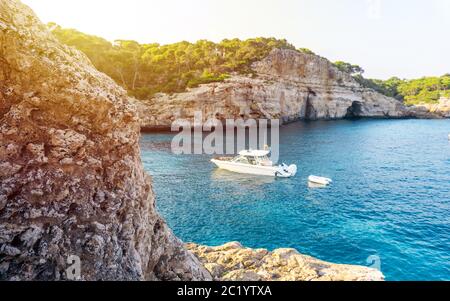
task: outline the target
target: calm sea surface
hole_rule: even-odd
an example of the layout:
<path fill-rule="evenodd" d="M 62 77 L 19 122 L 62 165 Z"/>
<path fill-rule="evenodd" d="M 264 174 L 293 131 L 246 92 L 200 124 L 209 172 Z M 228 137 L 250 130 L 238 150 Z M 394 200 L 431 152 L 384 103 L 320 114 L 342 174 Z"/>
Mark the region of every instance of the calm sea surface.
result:
<path fill-rule="evenodd" d="M 209 162 L 211 155 L 173 155 L 169 149 L 173 134 L 144 134 L 141 143 L 143 161 L 146 169 L 153 177 L 158 209 L 175 233 L 183 240 L 209 245 L 218 245 L 231 241 L 238 241 L 248 247 L 273 249 L 283 247 L 293 247 L 301 252 L 327 261 L 368 266 L 380 259 L 381 270 L 389 280 L 450 280 L 450 143 L 448 139 L 450 120 L 347 120 L 343 121 L 296 123 L 283 127 L 280 133 L 280 161 L 298 164 L 299 172 L 295 178 L 281 179 L 241 175 L 218 170 Z M 306 180 L 309 175 L 327 176 L 335 181 L 330 187 L 318 189 L 309 188 Z"/>

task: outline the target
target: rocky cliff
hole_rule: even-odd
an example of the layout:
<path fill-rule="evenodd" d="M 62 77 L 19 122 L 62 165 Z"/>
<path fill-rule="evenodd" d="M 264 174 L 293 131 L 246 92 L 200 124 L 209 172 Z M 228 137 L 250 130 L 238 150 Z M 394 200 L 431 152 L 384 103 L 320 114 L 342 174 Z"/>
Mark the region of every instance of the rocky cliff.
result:
<path fill-rule="evenodd" d="M 138 143 L 139 127 L 134 108 L 125 92 L 109 78 L 95 69 L 84 55 L 57 42 L 29 8 L 14 0 L 0 0 L 0 273 L 0 280 L 50 280 L 67 279 L 66 269 L 74 262 L 69 256 L 78 256 L 81 261 L 81 280 L 206 280 L 212 278 L 196 258 L 184 248 L 156 212 L 150 178 L 143 171 Z"/>
<path fill-rule="evenodd" d="M 264 59 L 251 65 L 254 72 L 253 76 L 235 75 L 223 82 L 206 84 L 183 93 L 169 95 L 165 94 L 158 94 L 152 99 L 138 105 L 140 113 L 141 123 L 144 128 L 169 127 L 176 118 L 192 119 L 195 111 L 203 112 L 203 119 L 214 118 L 222 119 L 233 118 L 255 118 L 280 119 L 284 122 L 297 120 L 338 119 L 348 117 L 387 117 L 391 118 L 414 117 L 413 113 L 400 102 L 363 87 L 348 74 L 340 71 L 327 60 L 318 56 L 285 49 L 275 49 Z"/>
<path fill-rule="evenodd" d="M 214 279 L 198 258 L 199 256 L 216 279 L 231 280 L 315 280 L 381 280 L 383 275 L 364 267 L 334 265 L 301 255 L 292 250 L 278 250 L 273 252 L 246 249 L 235 243 L 216 248 L 188 246 L 198 257 L 187 251 L 156 212 L 150 178 L 143 170 L 138 142 L 140 126 L 133 100 L 109 78 L 95 69 L 84 55 L 57 42 L 28 7 L 15 0 L 0 0 L 0 280 L 209 280 Z"/>
<path fill-rule="evenodd" d="M 211 247 L 201 246 L 194 244 L 187 244 L 187 248 L 199 257 L 211 273 L 215 280 L 228 281 L 380 281 L 384 280 L 383 274 L 379 271 L 375 269 L 361 266 L 356 266 L 335 264 L 326 262 L 301 254 L 294 249 L 278 249 L 271 252 L 264 249 L 254 249 L 245 248 L 237 242 L 233 242 L 217 247 Z"/>
<path fill-rule="evenodd" d="M 437 104 L 422 103 L 410 108 L 410 110 L 414 112 L 413 114 L 417 117 L 424 118 L 450 118 L 450 98 L 441 97 Z"/>

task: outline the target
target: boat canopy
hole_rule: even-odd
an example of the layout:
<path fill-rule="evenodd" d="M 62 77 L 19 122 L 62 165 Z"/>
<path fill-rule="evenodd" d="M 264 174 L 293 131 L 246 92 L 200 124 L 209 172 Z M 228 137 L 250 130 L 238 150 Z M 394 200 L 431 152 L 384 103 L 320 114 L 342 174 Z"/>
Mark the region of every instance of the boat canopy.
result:
<path fill-rule="evenodd" d="M 268 150 L 244 150 L 240 152 L 239 153 L 240 156 L 255 157 L 262 157 L 266 156 L 270 154 L 270 151 Z"/>

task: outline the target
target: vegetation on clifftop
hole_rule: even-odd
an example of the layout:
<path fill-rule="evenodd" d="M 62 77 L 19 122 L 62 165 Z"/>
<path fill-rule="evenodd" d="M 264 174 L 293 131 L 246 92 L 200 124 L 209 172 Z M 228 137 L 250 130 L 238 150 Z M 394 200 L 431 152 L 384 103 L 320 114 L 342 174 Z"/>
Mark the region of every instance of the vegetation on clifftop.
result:
<path fill-rule="evenodd" d="M 126 40 L 118 40 L 112 43 L 102 38 L 85 34 L 73 29 L 64 29 L 53 23 L 47 24 L 55 37 L 65 44 L 76 47 L 87 55 L 97 69 L 112 77 L 115 81 L 129 91 L 131 95 L 141 99 L 149 98 L 156 93 L 161 92 L 171 93 L 184 91 L 189 87 L 194 87 L 200 84 L 221 81 L 225 80 L 232 72 L 245 73 L 251 73 L 251 64 L 266 57 L 274 48 L 295 49 L 295 47 L 286 41 L 273 38 L 256 38 L 243 41 L 238 39 L 224 40 L 219 43 L 203 40 L 192 43 L 184 41 L 168 45 L 152 44 L 140 44 L 134 41 Z M 299 49 L 298 51 L 312 53 L 306 49 Z"/>
<path fill-rule="evenodd" d="M 368 79 L 363 77 L 364 70 L 360 66 L 340 61 L 334 63 L 335 67 L 342 71 L 350 74 L 363 86 L 374 90 L 384 95 L 398 99 L 408 105 L 413 105 L 421 103 L 437 103 L 441 97 L 450 97 L 450 74 L 447 74 L 441 77 L 425 77 L 418 79 L 409 80 L 393 77 L 387 80 Z"/>
<path fill-rule="evenodd" d="M 222 81 L 229 77 L 231 73 L 252 74 L 251 64 L 266 57 L 273 49 L 278 48 L 296 50 L 303 53 L 314 54 L 310 49 L 303 48 L 297 49 L 284 39 L 266 38 L 257 38 L 245 40 L 234 39 L 230 40 L 226 39 L 219 43 L 203 40 L 192 43 L 184 41 L 168 45 L 152 44 L 142 44 L 129 40 L 117 40 L 113 43 L 102 38 L 86 34 L 73 29 L 65 29 L 53 23 L 47 24 L 55 37 L 65 44 L 73 46 L 86 54 L 97 69 L 107 74 L 123 87 L 128 90 L 129 94 L 139 99 L 150 99 L 155 93 L 162 92 L 169 93 L 182 92 L 189 88 L 195 87 L 201 84 Z M 388 80 L 367 79 L 363 77 L 364 69 L 357 65 L 339 61 L 333 64 L 340 70 L 350 74 L 362 85 L 390 97 L 403 101 L 407 104 L 430 103 L 436 103 L 440 97 L 450 97 L 450 74 L 440 77 L 425 77 L 420 79 L 406 80 L 394 77 Z"/>
<path fill-rule="evenodd" d="M 384 81 L 383 80 L 365 79 L 362 76 L 356 79 L 365 86 L 373 89 L 385 95 L 396 98 L 403 101 L 408 105 L 413 105 L 421 103 L 437 103 L 441 97 L 450 97 L 450 75 L 446 75 L 439 77 L 425 77 L 418 79 L 408 80 L 404 80 L 394 77 Z"/>

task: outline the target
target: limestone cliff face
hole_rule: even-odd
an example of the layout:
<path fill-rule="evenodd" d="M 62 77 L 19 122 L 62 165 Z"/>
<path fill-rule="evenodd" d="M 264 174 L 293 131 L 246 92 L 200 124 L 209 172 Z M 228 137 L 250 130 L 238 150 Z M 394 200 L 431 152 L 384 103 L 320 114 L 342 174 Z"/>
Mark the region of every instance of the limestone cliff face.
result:
<path fill-rule="evenodd" d="M 382 95 L 372 90 L 363 88 L 349 75 L 338 70 L 327 60 L 315 55 L 305 54 L 290 50 L 275 49 L 263 60 L 252 65 L 255 76 L 234 75 L 224 82 L 208 84 L 192 89 L 187 92 L 170 95 L 160 94 L 150 100 L 138 105 L 140 112 L 142 127 L 170 127 L 172 121 L 178 118 L 192 119 L 194 111 L 202 111 L 204 119 L 213 118 L 223 119 L 232 118 L 278 118 L 285 122 L 297 120 L 336 119 L 347 117 L 387 117 L 396 118 L 412 116 L 411 112 L 399 101 Z"/>
<path fill-rule="evenodd" d="M 150 177 L 143 171 L 138 143 L 139 127 L 134 108 L 125 92 L 109 78 L 95 69 L 84 55 L 57 42 L 28 7 L 15 0 L 0 0 L 0 280 L 48 280 L 67 279 L 68 256 L 75 255 L 81 259 L 81 279 L 86 280 L 180 280 L 202 280 L 212 278 L 196 258 L 184 248 L 156 212 Z"/>
<path fill-rule="evenodd" d="M 271 252 L 264 249 L 253 249 L 245 248 L 235 241 L 218 247 L 211 247 L 201 246 L 194 244 L 187 244 L 188 249 L 199 257 L 213 276 L 215 280 L 230 281 L 380 281 L 384 280 L 383 274 L 378 270 L 372 268 L 360 266 L 336 264 L 322 261 L 299 253 L 294 249 L 278 249 Z"/>
<path fill-rule="evenodd" d="M 411 108 L 411 109 L 414 113 L 415 116 L 422 118 L 450 118 L 450 98 L 441 97 L 438 102 L 439 103 L 433 104 L 425 103 L 417 105 Z"/>

